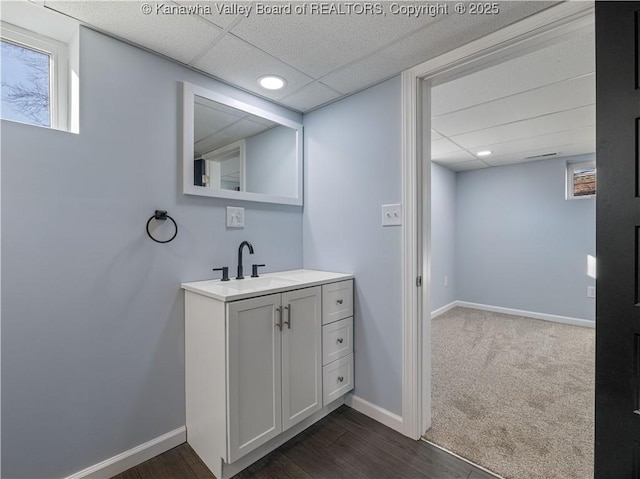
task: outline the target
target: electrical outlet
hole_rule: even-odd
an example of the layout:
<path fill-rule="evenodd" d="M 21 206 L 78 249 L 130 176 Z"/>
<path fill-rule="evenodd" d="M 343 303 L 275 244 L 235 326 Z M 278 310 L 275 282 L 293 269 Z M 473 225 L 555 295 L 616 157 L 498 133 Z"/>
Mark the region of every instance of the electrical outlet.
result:
<path fill-rule="evenodd" d="M 587 297 L 591 298 L 595 298 L 596 296 L 596 287 L 594 286 L 588 286 L 587 289 Z"/>
<path fill-rule="evenodd" d="M 226 207 L 226 226 L 230 228 L 244 228 L 245 222 L 244 208 L 240 207 Z"/>
<path fill-rule="evenodd" d="M 448 276 L 445 276 L 444 279 L 444 286 L 447 287 L 448 287 Z"/>

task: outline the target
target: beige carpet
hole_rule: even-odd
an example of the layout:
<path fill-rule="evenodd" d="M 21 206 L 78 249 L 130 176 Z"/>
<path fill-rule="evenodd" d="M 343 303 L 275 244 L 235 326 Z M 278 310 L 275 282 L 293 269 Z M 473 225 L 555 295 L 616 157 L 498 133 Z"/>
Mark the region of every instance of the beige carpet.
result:
<path fill-rule="evenodd" d="M 595 330 L 532 319 L 455 307 L 432 321 L 432 382 L 433 416 L 432 427 L 424 438 L 509 479 L 585 479 L 593 477 L 593 457 Z"/>

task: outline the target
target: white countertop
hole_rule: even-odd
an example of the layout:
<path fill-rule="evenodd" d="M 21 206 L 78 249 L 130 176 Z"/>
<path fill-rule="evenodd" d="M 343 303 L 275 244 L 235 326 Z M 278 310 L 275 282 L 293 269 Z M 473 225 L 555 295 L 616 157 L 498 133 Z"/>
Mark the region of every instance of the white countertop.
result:
<path fill-rule="evenodd" d="M 261 274 L 259 278 L 252 278 L 246 275 L 244 280 L 231 279 L 225 283 L 220 280 L 209 280 L 185 283 L 181 284 L 182 289 L 203 295 L 220 301 L 227 302 L 258 296 L 319 285 L 353 278 L 352 274 L 301 269 L 289 271 Z"/>

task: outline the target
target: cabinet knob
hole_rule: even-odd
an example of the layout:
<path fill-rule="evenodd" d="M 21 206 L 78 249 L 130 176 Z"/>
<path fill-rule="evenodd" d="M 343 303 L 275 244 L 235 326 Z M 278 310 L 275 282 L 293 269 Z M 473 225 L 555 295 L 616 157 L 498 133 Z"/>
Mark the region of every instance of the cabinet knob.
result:
<path fill-rule="evenodd" d="M 337 302 L 339 304 L 343 304 L 343 299 L 338 299 Z"/>
<path fill-rule="evenodd" d="M 337 378 L 339 382 L 343 382 L 344 381 L 344 377 L 342 376 L 340 376 Z"/>
<path fill-rule="evenodd" d="M 337 343 L 342 344 L 343 342 L 343 338 L 338 338 L 337 341 Z"/>

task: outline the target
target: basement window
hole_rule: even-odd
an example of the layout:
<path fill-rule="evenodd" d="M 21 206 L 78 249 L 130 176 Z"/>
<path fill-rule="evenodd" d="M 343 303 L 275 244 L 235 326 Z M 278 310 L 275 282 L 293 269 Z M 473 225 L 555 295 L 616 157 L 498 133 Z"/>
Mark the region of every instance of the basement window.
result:
<path fill-rule="evenodd" d="M 570 163 L 567 164 L 567 180 L 566 199 L 574 199 L 595 198 L 596 194 L 596 165 L 595 161 L 586 161 L 588 162 Z"/>
<path fill-rule="evenodd" d="M 68 125 L 68 73 L 67 46 L 61 42 L 5 22 L 1 22 L 0 39 L 0 57 L 1 61 L 0 72 L 0 89 L 1 95 L 0 118 L 44 127 L 66 129 Z"/>

